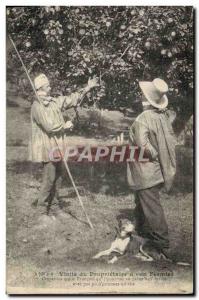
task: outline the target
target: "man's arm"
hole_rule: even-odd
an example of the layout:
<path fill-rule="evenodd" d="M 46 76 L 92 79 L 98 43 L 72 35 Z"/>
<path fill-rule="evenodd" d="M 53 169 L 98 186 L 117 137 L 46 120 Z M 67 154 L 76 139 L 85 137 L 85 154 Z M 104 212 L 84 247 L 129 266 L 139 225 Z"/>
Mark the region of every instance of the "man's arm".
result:
<path fill-rule="evenodd" d="M 98 80 L 95 76 L 93 79 L 89 79 L 88 82 L 87 86 L 78 90 L 77 92 L 70 94 L 72 95 L 66 96 L 62 96 L 58 97 L 59 106 L 62 110 L 77 106 L 78 105 L 79 105 L 87 93 L 93 88 L 99 86 L 98 81 Z"/>
<path fill-rule="evenodd" d="M 136 120 L 133 125 L 130 129 L 129 136 L 130 134 L 130 139 L 132 140 L 133 144 L 141 148 L 144 148 L 146 154 L 151 160 L 155 160 L 157 158 L 158 154 L 158 153 L 151 143 L 150 144 L 149 135 L 149 130 L 147 126 L 147 125 L 144 124 L 144 122 L 138 120 L 138 121 Z"/>
<path fill-rule="evenodd" d="M 63 125 L 62 124 L 57 122 L 53 122 L 47 118 L 42 110 L 42 109 L 39 103 L 34 103 L 31 109 L 33 118 L 39 126 L 41 126 L 45 132 L 46 131 L 49 135 L 51 133 L 55 133 L 59 132 L 63 129 Z"/>

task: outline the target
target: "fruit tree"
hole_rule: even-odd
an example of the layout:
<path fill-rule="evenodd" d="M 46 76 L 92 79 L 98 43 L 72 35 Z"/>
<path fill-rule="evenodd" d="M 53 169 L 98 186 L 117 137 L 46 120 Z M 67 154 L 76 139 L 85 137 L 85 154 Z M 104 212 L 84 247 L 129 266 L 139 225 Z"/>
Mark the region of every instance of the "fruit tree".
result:
<path fill-rule="evenodd" d="M 64 7 L 60 6 L 40 7 L 12 7 L 6 8 L 7 20 L 7 31 L 15 41 L 32 78 L 39 72 L 45 72 L 50 79 L 54 93 L 69 93 L 86 82 L 90 76 L 97 75 L 100 79 L 100 87 L 88 95 L 85 104 L 111 109 L 117 109 L 123 107 L 133 108 L 139 99 L 140 93 L 138 84 L 139 80 L 152 80 L 158 76 L 168 82 L 170 105 L 181 119 L 185 121 L 193 114 L 193 24 L 194 12 L 192 7 L 154 7 L 150 6 L 136 7 Z M 8 41 L 7 46 L 8 59 L 7 68 L 8 79 L 16 82 L 19 87 L 19 91 L 26 90 L 29 95 L 29 88 L 19 62 L 16 62 L 16 57 Z M 183 125 L 182 121 L 178 127 L 179 132 Z"/>

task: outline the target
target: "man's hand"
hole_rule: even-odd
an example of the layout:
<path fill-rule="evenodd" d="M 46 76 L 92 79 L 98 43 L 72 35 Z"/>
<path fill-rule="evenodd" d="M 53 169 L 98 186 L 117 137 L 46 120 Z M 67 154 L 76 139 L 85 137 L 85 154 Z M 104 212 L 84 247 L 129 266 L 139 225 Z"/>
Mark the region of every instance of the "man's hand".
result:
<path fill-rule="evenodd" d="M 64 125 L 64 129 L 68 130 L 66 129 L 68 129 L 72 130 L 74 126 L 72 122 L 71 121 L 67 121 Z"/>
<path fill-rule="evenodd" d="M 89 77 L 88 84 L 89 89 L 91 89 L 91 88 L 99 86 L 98 78 L 94 76 L 91 80 Z"/>
<path fill-rule="evenodd" d="M 89 78 L 87 86 L 83 89 L 82 88 L 79 92 L 80 96 L 77 104 L 76 105 L 76 106 L 80 106 L 81 105 L 83 100 L 85 96 L 91 89 L 100 85 L 98 82 L 98 78 L 94 76 L 92 79 Z"/>

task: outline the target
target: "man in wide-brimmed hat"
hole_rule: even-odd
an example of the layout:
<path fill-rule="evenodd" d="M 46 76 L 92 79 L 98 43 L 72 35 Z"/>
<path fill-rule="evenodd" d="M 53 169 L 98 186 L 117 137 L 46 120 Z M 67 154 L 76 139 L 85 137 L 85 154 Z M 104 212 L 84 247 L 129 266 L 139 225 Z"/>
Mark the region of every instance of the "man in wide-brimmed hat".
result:
<path fill-rule="evenodd" d="M 176 144 L 173 132 L 166 109 L 168 104 L 168 99 L 166 94 L 168 91 L 168 85 L 161 79 L 157 78 L 150 82 L 139 82 L 142 93 L 142 99 L 143 111 L 135 120 L 130 129 L 130 139 L 133 146 L 143 147 L 148 160 L 147 162 L 140 161 L 136 161 L 128 163 L 127 170 L 128 181 L 130 186 L 136 193 L 136 204 L 135 215 L 137 219 L 137 228 L 138 232 L 146 237 L 148 241 L 145 246 L 145 250 L 155 258 L 159 257 L 166 253 L 169 246 L 168 228 L 163 209 L 160 201 L 159 192 L 163 184 L 168 192 L 171 187 L 176 168 L 175 153 L 175 146 Z"/>
<path fill-rule="evenodd" d="M 86 93 L 90 91 L 93 88 L 99 85 L 97 78 L 89 79 L 86 87 L 80 90 L 67 96 L 51 97 L 50 94 L 51 89 L 49 80 L 45 74 L 41 74 L 35 78 L 34 83 L 40 102 L 36 100 L 33 103 L 31 109 L 31 119 L 32 131 L 30 145 L 30 161 L 43 163 L 43 179 L 39 196 L 32 204 L 35 207 L 44 206 L 45 211 L 43 212 L 47 212 L 46 208 L 48 208 L 55 196 L 57 180 L 61 174 L 61 168 L 62 164 L 60 159 L 60 155 L 64 155 L 64 149 L 67 143 L 66 136 L 67 130 L 72 129 L 73 125 L 71 121 L 65 122 L 62 113 L 64 109 L 77 106 Z M 58 145 L 61 152 L 58 151 Z"/>

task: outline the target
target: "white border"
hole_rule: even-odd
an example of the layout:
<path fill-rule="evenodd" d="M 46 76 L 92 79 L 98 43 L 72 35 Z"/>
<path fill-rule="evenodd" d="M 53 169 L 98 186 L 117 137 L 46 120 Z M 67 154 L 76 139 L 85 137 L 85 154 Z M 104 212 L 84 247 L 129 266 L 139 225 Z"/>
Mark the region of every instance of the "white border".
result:
<path fill-rule="evenodd" d="M 0 39 L 1 43 L 0 52 L 0 60 L 1 64 L 0 80 L 1 84 L 0 93 L 0 141 L 1 150 L 0 163 L 0 189 L 1 195 L 0 199 L 1 203 L 0 210 L 0 299 L 2 300 L 8 297 L 5 293 L 5 244 L 6 238 L 5 234 L 6 212 L 6 188 L 5 190 L 6 182 L 6 174 L 5 170 L 6 166 L 6 150 L 5 146 L 6 132 L 5 120 L 6 112 L 5 102 L 6 96 L 6 74 L 5 45 L 5 6 L 11 5 L 15 6 L 19 5 L 24 6 L 33 5 L 31 6 L 60 5 L 82 6 L 89 5 L 101 5 L 108 6 L 106 5 L 139 6 L 153 5 L 170 6 L 174 5 L 177 6 L 193 6 L 197 9 L 199 6 L 199 0 L 193 0 L 192 1 L 186 0 L 164 0 L 160 1 L 154 0 L 147 1 L 143 0 L 142 1 L 138 0 L 131 1 L 127 0 L 106 0 L 102 1 L 98 0 L 56 0 L 52 1 L 46 0 L 34 0 L 36 1 L 28 0 L 19 1 L 9 0 L 1 0 L 0 3 Z M 199 143 L 197 138 L 197 143 L 196 150 L 197 148 L 197 155 L 199 151 Z M 22 297 L 17 297 L 17 299 L 29 299 L 29 297 Z M 196 60 L 196 71 L 198 71 L 198 63 Z M 60 297 L 56 296 L 50 298 L 56 299 L 60 299 Z M 196 30 L 198 27 L 198 21 L 196 18 Z M 196 98 L 198 100 L 198 92 L 196 88 Z M 195 52 L 198 47 L 198 40 L 197 40 Z M 199 212 L 197 208 L 197 217 L 199 217 Z M 146 297 L 133 297 L 141 299 Z M 196 82 L 196 86 L 197 88 L 198 82 L 198 78 Z M 198 268 L 198 262 L 196 267 L 195 265 L 196 271 Z M 198 279 L 195 286 L 198 287 Z M 37 299 L 41 299 L 44 297 L 37 297 Z M 199 183 L 197 179 L 196 187 Z M 105 299 L 111 299 L 106 297 L 102 297 Z M 174 299 L 174 297 L 169 297 L 169 299 Z M 198 231 L 197 234 L 197 241 L 198 239 Z M 195 206 L 199 208 L 199 205 Z M 198 176 L 195 177 L 198 179 Z M 69 298 L 73 297 L 66 297 Z M 196 161 L 195 164 L 196 167 Z"/>
<path fill-rule="evenodd" d="M 176 1 L 168 0 L 160 0 L 162 1 L 154 0 L 149 1 L 141 0 L 142 1 L 137 0 L 131 1 L 133 0 L 122 0 L 124 1 L 118 0 L 67 0 L 69 1 L 61 0 L 53 0 L 55 1 L 43 0 L 44 1 L 38 0 L 33 1 L 31 0 L 23 0 L 19 1 L 9 0 L 3 0 L 3 5 L 11 5 L 15 6 L 19 5 L 24 6 L 30 5 L 35 6 L 59 5 L 68 6 L 87 6 L 85 5 L 93 6 L 95 5 L 100 6 L 104 5 L 105 6 L 145 6 L 149 5 L 166 6 L 197 6 L 197 0 L 191 0 L 193 1 L 185 0 L 174 0 Z"/>

